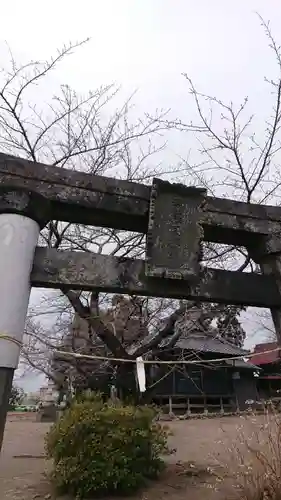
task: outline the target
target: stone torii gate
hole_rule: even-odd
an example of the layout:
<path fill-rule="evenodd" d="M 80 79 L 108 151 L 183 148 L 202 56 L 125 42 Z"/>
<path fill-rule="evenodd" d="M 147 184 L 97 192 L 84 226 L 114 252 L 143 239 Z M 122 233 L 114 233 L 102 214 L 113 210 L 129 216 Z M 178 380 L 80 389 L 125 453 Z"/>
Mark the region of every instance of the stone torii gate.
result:
<path fill-rule="evenodd" d="M 0 154 L 0 434 L 0 447 L 2 442 L 7 406 L 14 370 L 17 366 L 31 287 L 38 287 L 101 291 L 188 299 L 229 304 L 239 304 L 270 308 L 279 340 L 281 329 L 280 315 L 281 299 L 281 207 L 255 205 L 207 196 L 206 190 L 167 182 L 155 179 L 150 186 L 73 171 Z M 50 220 L 54 220 L 134 231 L 146 234 L 147 240 L 145 260 L 116 257 L 76 251 L 62 251 L 45 247 L 37 247 L 39 232 Z M 201 241 L 244 246 L 252 257 L 260 266 L 263 274 L 236 272 L 201 267 Z"/>

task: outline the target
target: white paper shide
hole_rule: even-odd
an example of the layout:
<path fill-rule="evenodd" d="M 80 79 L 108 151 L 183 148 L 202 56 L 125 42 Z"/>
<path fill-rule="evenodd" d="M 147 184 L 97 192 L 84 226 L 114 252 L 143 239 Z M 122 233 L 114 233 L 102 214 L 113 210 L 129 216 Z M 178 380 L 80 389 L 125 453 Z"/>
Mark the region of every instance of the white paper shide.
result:
<path fill-rule="evenodd" d="M 141 356 L 136 359 L 136 370 L 138 383 L 140 392 L 145 392 L 146 390 L 146 383 L 145 366 L 143 358 Z"/>

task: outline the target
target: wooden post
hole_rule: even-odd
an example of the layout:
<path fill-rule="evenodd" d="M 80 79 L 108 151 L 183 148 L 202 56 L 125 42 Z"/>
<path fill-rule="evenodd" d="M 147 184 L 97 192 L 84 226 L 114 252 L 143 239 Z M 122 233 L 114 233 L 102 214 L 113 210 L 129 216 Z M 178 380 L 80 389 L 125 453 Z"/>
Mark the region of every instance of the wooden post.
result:
<path fill-rule="evenodd" d="M 188 396 L 187 401 L 187 416 L 189 417 L 191 414 L 190 403 L 190 399 Z"/>
<path fill-rule="evenodd" d="M 173 416 L 173 409 L 172 400 L 172 396 L 169 396 L 169 415 L 172 416 Z"/>
<path fill-rule="evenodd" d="M 206 397 L 204 394 L 204 412 L 203 412 L 206 417 L 208 414 L 208 410 Z"/>

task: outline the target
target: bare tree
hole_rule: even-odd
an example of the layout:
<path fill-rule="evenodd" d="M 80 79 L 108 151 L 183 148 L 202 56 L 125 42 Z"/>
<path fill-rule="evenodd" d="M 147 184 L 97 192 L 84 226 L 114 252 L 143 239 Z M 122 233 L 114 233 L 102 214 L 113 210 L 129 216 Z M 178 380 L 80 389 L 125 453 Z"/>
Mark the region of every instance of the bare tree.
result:
<path fill-rule="evenodd" d="M 268 25 L 263 23 L 280 67 L 280 79 L 276 82 L 270 82 L 276 92 L 277 98 L 272 121 L 267 124 L 265 144 L 258 145 L 254 134 L 248 134 L 253 121 L 252 117 L 242 121 L 247 101 L 236 109 L 232 103 L 226 105 L 219 100 L 200 93 L 186 74 L 199 117 L 199 124 L 183 123 L 179 120 L 171 122 L 163 111 L 156 111 L 153 116 L 147 114 L 132 123 L 130 115 L 133 96 L 120 106 L 111 110 L 118 96 L 118 88 L 112 85 L 101 87 L 83 96 L 78 94 L 67 85 L 62 86 L 46 105 L 32 100 L 33 93 L 56 66 L 75 49 L 84 43 L 70 44 L 59 51 L 56 57 L 42 63 L 38 61 L 19 66 L 10 54 L 10 67 L 1 72 L 0 105 L 0 139 L 2 151 L 65 168 L 80 170 L 94 174 L 110 175 L 145 183 L 157 176 L 169 175 L 169 179 L 186 173 L 212 191 L 211 165 L 215 165 L 229 190 L 247 201 L 267 201 L 275 192 L 272 187 L 262 194 L 262 186 L 278 152 L 278 138 L 280 119 L 280 93 L 281 69 L 279 48 L 275 44 Z M 90 334 L 94 333 L 114 357 L 125 358 L 132 357 L 128 343 L 115 334 L 116 318 L 110 327 L 101 313 L 103 303 L 108 298 L 95 293 L 88 294 L 62 290 L 61 295 L 49 296 L 45 306 L 49 315 L 51 309 L 59 316 L 58 325 L 50 330 L 36 319 L 33 310 L 26 331 L 28 338 L 25 351 L 25 359 L 33 368 L 44 367 L 42 371 L 48 376 L 52 370 L 50 357 L 46 357 L 62 340 L 66 334 L 67 314 L 70 319 L 74 312 L 87 322 Z M 41 244 L 62 249 L 72 249 L 123 256 L 142 256 L 144 251 L 144 236 L 135 233 L 52 221 L 41 232 Z M 165 169 L 157 159 L 165 146 L 162 136 L 163 131 L 172 127 L 182 131 L 195 133 L 201 145 L 202 162 L 194 166 L 187 160 L 182 161 L 177 168 Z M 146 311 L 153 310 L 156 323 L 169 311 L 169 327 L 173 326 L 181 314 L 188 310 L 188 306 L 171 301 L 156 302 L 147 298 Z M 239 265 L 240 270 L 253 265 L 244 249 L 227 249 L 208 245 L 205 259 L 223 266 L 227 258 L 233 264 L 234 251 L 246 258 Z M 157 346 L 167 332 L 167 325 L 163 328 L 157 326 L 158 335 L 134 352 L 134 356 L 140 355 Z M 252 159 L 245 166 L 243 158 L 244 139 L 251 144 Z M 220 111 L 222 129 L 217 130 L 213 124 L 214 108 Z M 149 329 L 146 324 L 143 335 L 147 335 Z M 48 361 L 39 363 L 40 356 Z M 67 298 L 68 304 L 64 301 L 63 296 Z M 219 158 L 223 154 L 223 163 Z M 156 166 L 151 167 L 152 160 Z"/>
<path fill-rule="evenodd" d="M 78 305 L 74 304 L 76 311 L 74 315 L 67 303 L 54 304 L 54 313 L 56 320 L 52 325 L 52 330 L 48 331 L 40 321 L 36 321 L 36 315 L 31 310 L 26 325 L 26 340 L 22 349 L 21 367 L 26 370 L 33 370 L 40 371 L 49 379 L 63 392 L 67 391 L 70 383 L 77 388 L 93 386 L 96 378 L 98 386 L 104 381 L 108 382 L 108 376 L 115 373 L 116 363 L 110 363 L 112 353 L 122 358 L 135 357 L 134 352 L 145 353 L 151 350 L 170 330 L 161 326 L 163 321 L 175 306 L 174 302 L 167 299 L 152 299 L 132 296 L 126 297 L 119 295 L 99 297 L 93 293 L 79 298 Z M 74 353 L 98 356 L 103 359 L 94 359 L 76 358 L 57 354 L 60 350 Z M 170 329 L 186 308 L 186 304 L 182 306 L 169 317 L 169 327 Z M 45 306 L 49 314 L 51 302 L 47 300 Z M 96 311 L 94 313 L 92 304 L 95 296 L 96 301 Z M 155 342 L 155 332 L 159 332 L 159 340 Z M 76 296 L 70 293 L 70 300 L 76 300 Z M 39 319 L 44 311 L 39 306 Z M 148 342 L 149 338 L 153 338 L 153 342 Z"/>
<path fill-rule="evenodd" d="M 187 74 L 183 75 L 187 82 L 197 111 L 198 123 L 184 123 L 178 120 L 169 124 L 182 131 L 195 133 L 200 146 L 201 162 L 195 165 L 188 164 L 194 175 L 215 195 L 215 187 L 220 188 L 222 182 L 225 192 L 225 196 L 233 196 L 248 203 L 266 203 L 276 199 L 277 191 L 280 185 L 275 175 L 279 175 L 280 128 L 281 114 L 281 49 L 275 40 L 270 28 L 270 23 L 265 21 L 259 16 L 262 26 L 269 41 L 269 46 L 277 62 L 278 75 L 276 79 L 265 78 L 273 99 L 273 105 L 262 134 L 258 134 L 254 130 L 255 116 L 247 114 L 248 97 L 240 104 L 236 106 L 233 102 L 226 103 L 215 97 L 200 92 Z M 261 135 L 261 141 L 257 138 Z"/>
<path fill-rule="evenodd" d="M 281 146 L 281 135 L 280 131 L 281 119 L 281 50 L 272 33 L 269 22 L 258 16 L 269 43 L 269 47 L 275 59 L 277 68 L 277 75 L 274 79 L 265 77 L 272 100 L 272 106 L 262 132 L 258 132 L 255 128 L 257 116 L 247 113 L 249 98 L 245 97 L 242 103 L 237 105 L 231 101 L 227 103 L 218 98 L 199 91 L 195 84 L 188 74 L 183 74 L 189 87 L 190 93 L 197 115 L 197 121 L 185 122 L 179 119 L 171 121 L 165 120 L 164 124 L 181 132 L 194 135 L 200 147 L 195 152 L 200 161 L 192 162 L 190 158 L 181 158 L 180 165 L 185 165 L 193 179 L 207 188 L 212 196 L 224 196 L 250 203 L 257 203 L 264 204 L 272 202 L 279 203 L 279 190 L 281 183 L 279 162 Z M 208 256 L 223 267 L 228 259 L 228 266 L 234 268 L 234 250 L 237 257 L 237 250 L 244 261 L 243 270 L 251 267 L 252 272 L 256 270 L 256 266 L 251 260 L 245 249 L 224 247 L 216 245 L 207 245 Z"/>
<path fill-rule="evenodd" d="M 47 103 L 42 102 L 41 84 L 47 83 L 51 73 L 63 59 L 86 42 L 80 42 L 62 47 L 56 56 L 47 61 L 31 61 L 25 64 L 18 64 L 9 50 L 10 63 L 8 68 L 3 68 L 0 75 L 0 145 L 2 152 L 27 158 L 37 162 L 43 162 L 65 168 L 79 170 L 93 174 L 111 175 L 148 184 L 153 176 L 178 175 L 183 167 L 165 169 L 159 158 L 166 145 L 161 133 L 168 127 L 162 123 L 167 113 L 160 110 L 152 117 L 147 114 L 138 119 L 132 120 L 133 95 L 118 107 L 119 89 L 113 85 L 106 85 L 81 96 L 67 85 L 62 85 L 54 96 L 50 96 Z M 94 332 L 113 354 L 120 357 L 128 356 L 126 347 L 112 329 L 116 324 L 116 317 L 109 326 L 103 319 L 102 304 L 109 300 L 105 295 L 68 292 L 62 290 L 61 294 L 49 294 L 41 300 L 39 307 L 31 308 L 26 326 L 25 345 L 23 352 L 23 363 L 33 369 L 39 370 L 59 383 L 58 373 L 53 370 L 51 351 L 60 345 L 69 331 L 74 311 L 89 324 L 89 332 Z M 87 252 L 107 253 L 122 256 L 141 256 L 144 251 L 144 236 L 137 233 L 51 221 L 42 231 L 40 237 L 42 245 L 63 249 L 78 249 Z M 141 335 L 147 334 L 145 326 Z M 50 321 L 43 321 L 45 315 Z M 147 300 L 147 310 L 151 308 Z"/>
<path fill-rule="evenodd" d="M 264 123 L 264 128 L 260 131 L 258 116 L 247 111 L 250 98 L 247 97 L 238 105 L 233 102 L 224 102 L 219 98 L 200 91 L 187 73 L 182 74 L 189 87 L 191 97 L 196 110 L 197 120 L 188 122 L 178 119 L 163 122 L 168 126 L 176 129 L 183 133 L 192 134 L 200 146 L 196 152 L 197 158 L 193 162 L 190 154 L 187 158 L 181 157 L 180 165 L 185 166 L 194 180 L 207 188 L 212 196 L 224 196 L 249 203 L 268 204 L 280 205 L 280 192 L 281 179 L 280 175 L 281 125 L 281 49 L 271 30 L 270 23 L 258 15 L 261 25 L 268 40 L 269 48 L 276 62 L 276 75 L 272 78 L 266 75 L 265 80 L 268 85 L 272 106 Z M 260 272 L 260 268 L 251 258 L 247 249 L 207 243 L 204 247 L 204 258 L 214 265 L 232 270 Z M 273 325 L 269 310 L 261 313 L 256 313 L 263 323 L 265 336 L 268 329 L 272 331 L 280 329 L 279 320 Z"/>

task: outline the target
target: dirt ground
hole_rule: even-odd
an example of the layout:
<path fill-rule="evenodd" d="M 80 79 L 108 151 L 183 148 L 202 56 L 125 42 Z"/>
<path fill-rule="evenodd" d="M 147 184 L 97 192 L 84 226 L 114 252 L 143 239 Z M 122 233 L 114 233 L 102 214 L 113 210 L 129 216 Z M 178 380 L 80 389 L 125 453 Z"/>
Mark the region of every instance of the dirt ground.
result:
<path fill-rule="evenodd" d="M 211 500 L 215 499 L 230 500 L 232 495 L 228 484 L 227 491 L 224 482 L 217 483 L 216 475 L 209 473 L 210 467 L 214 471 L 219 470 L 218 463 L 223 464 L 229 460 L 229 454 L 226 443 L 226 438 L 228 443 L 237 439 L 237 428 L 241 425 L 249 425 L 239 417 L 227 417 L 223 418 L 169 422 L 173 435 L 170 445 L 178 451 L 169 459 L 170 464 L 161 481 L 139 495 L 137 500 L 161 500 L 169 496 L 169 500 Z M 50 425 L 26 419 L 21 421 L 9 418 L 6 428 L 3 450 L 0 459 L 0 498 L 7 500 L 45 500 L 53 498 L 46 475 L 49 465 L 44 457 L 44 436 Z"/>

